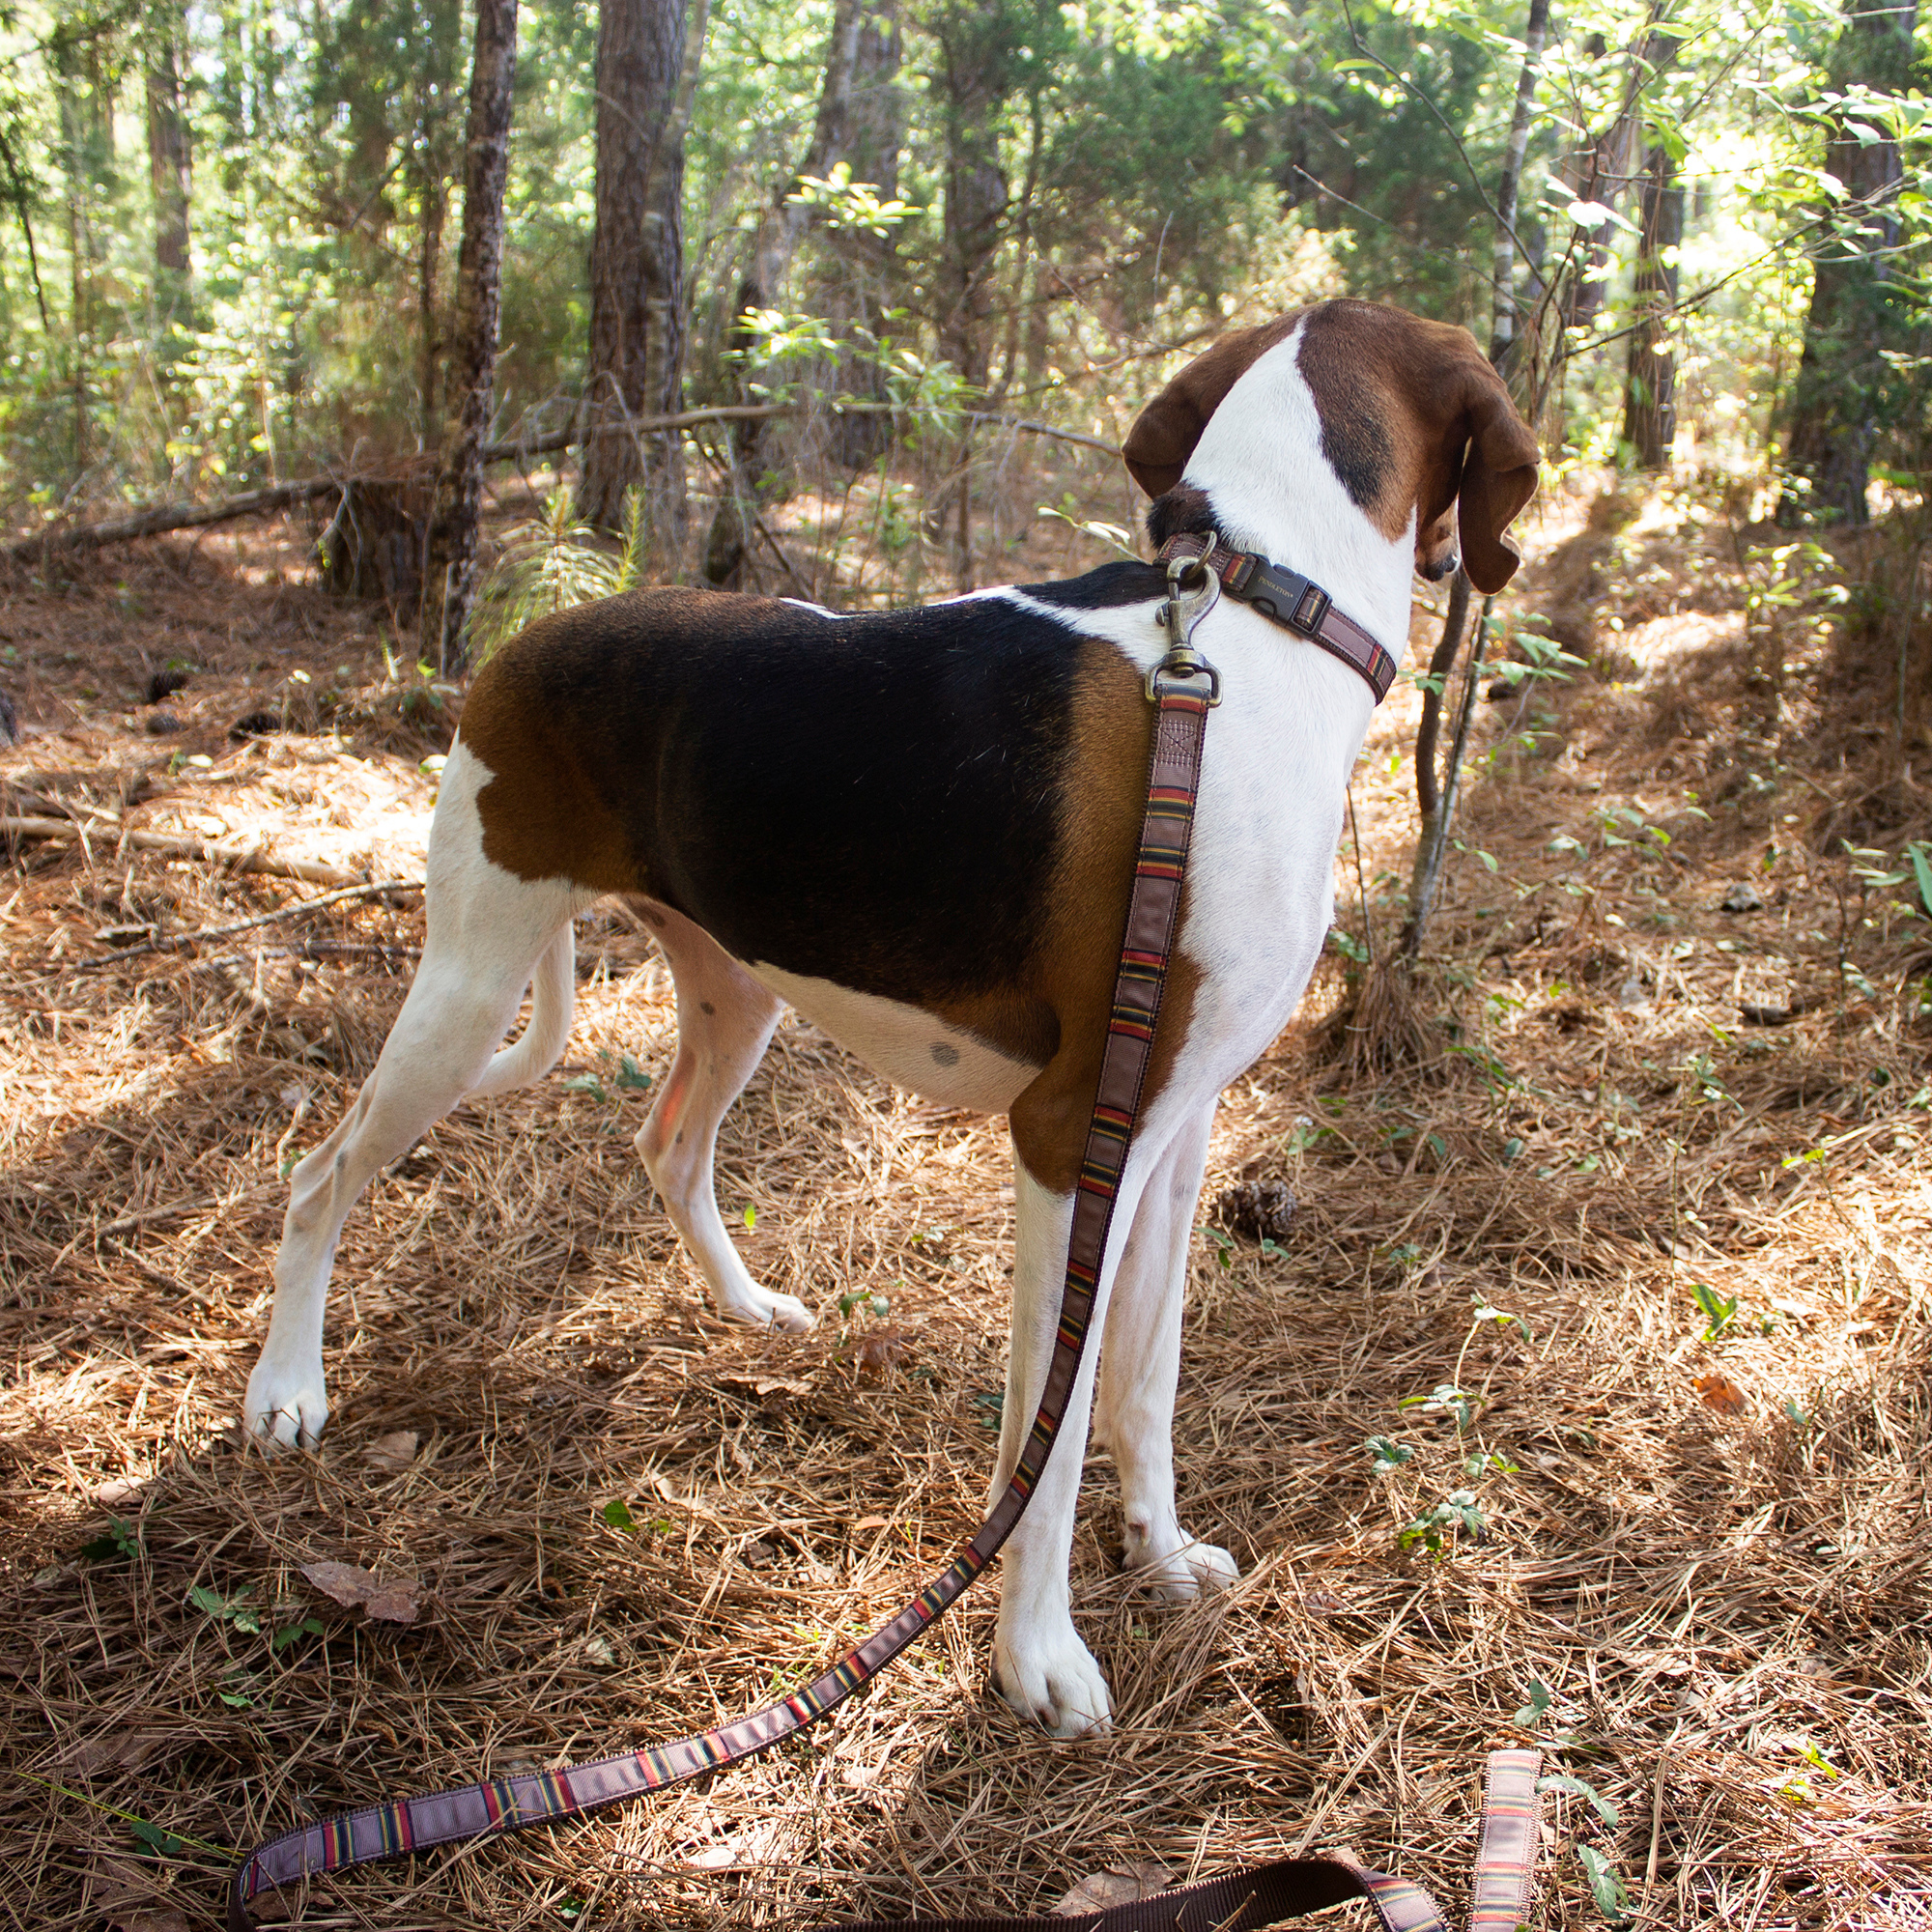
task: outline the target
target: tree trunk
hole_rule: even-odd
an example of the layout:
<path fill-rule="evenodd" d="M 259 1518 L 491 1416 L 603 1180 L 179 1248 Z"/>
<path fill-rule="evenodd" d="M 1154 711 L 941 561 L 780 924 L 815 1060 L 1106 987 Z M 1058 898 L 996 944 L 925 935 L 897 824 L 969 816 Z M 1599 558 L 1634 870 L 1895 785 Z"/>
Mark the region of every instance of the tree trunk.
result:
<path fill-rule="evenodd" d="M 1000 150 L 999 115 L 1008 90 L 1011 55 L 1006 22 L 999 9 L 963 6 L 950 10 L 934 23 L 939 44 L 945 139 L 944 251 L 940 294 L 940 349 L 969 385 L 983 389 L 988 366 L 994 270 L 1009 193 Z"/>
<path fill-rule="evenodd" d="M 675 552 L 682 538 L 685 492 L 681 440 L 672 432 L 641 437 L 630 427 L 638 417 L 676 412 L 681 395 L 684 345 L 682 238 L 683 132 L 701 51 L 705 0 L 698 0 L 688 37 L 685 0 L 602 0 L 596 55 L 596 215 L 591 255 L 591 310 L 585 391 L 585 441 L 578 508 L 587 522 L 610 530 L 621 526 L 625 492 L 642 483 L 652 545 L 660 560 Z"/>
<path fill-rule="evenodd" d="M 784 294 L 792 260 L 810 218 L 810 207 L 794 199 L 805 178 L 825 179 L 847 155 L 852 127 L 851 99 L 863 16 L 860 0 L 836 0 L 822 85 L 811 140 L 798 167 L 786 176 L 760 215 L 745 274 L 739 283 L 729 347 L 736 356 L 738 400 L 750 405 L 762 373 L 747 359 L 755 338 L 744 320 L 750 311 L 777 307 Z M 706 544 L 704 570 L 707 581 L 724 588 L 739 585 L 748 557 L 752 523 L 763 495 L 769 422 L 762 418 L 734 423 L 726 436 L 732 465 Z"/>
<path fill-rule="evenodd" d="M 484 456 L 493 410 L 495 363 L 498 347 L 506 180 L 515 76 L 518 0 L 478 0 L 465 159 L 465 195 L 451 378 L 456 412 L 440 463 L 424 588 L 425 619 L 420 636 L 438 639 L 439 661 L 445 675 L 460 669 L 466 657 L 465 632 L 473 600 Z"/>
<path fill-rule="evenodd" d="M 154 210 L 156 316 L 163 331 L 185 327 L 190 271 L 189 202 L 191 180 L 190 134 L 183 107 L 180 54 L 185 31 L 181 0 L 155 0 L 149 9 L 146 68 L 147 128 Z"/>
<path fill-rule="evenodd" d="M 1672 151 L 1660 142 L 1646 153 L 1639 239 L 1634 294 L 1637 313 L 1628 351 L 1623 436 L 1637 469 L 1657 471 L 1668 468 L 1675 436 L 1675 349 L 1669 330 L 1679 285 L 1675 252 L 1682 240 L 1684 195 Z"/>
<path fill-rule="evenodd" d="M 1525 55 L 1519 80 L 1496 201 L 1498 216 L 1492 257 L 1492 328 L 1490 358 L 1499 371 L 1506 373 L 1516 339 L 1520 334 L 1520 314 L 1515 295 L 1517 242 L 1513 232 L 1517 222 L 1520 180 L 1540 66 L 1548 24 L 1548 0 L 1532 0 L 1525 31 Z"/>
<path fill-rule="evenodd" d="M 882 203 L 898 198 L 900 156 L 906 134 L 906 96 L 897 79 L 903 56 L 899 0 L 867 0 L 861 25 L 852 86 L 848 156 L 854 180 L 873 184 Z M 895 244 L 892 238 L 860 233 L 839 238 L 832 307 L 841 332 L 861 333 L 867 342 L 878 339 L 885 311 L 895 306 Z M 888 414 L 852 412 L 838 419 L 834 447 L 839 461 L 853 469 L 870 464 L 890 443 L 894 429 Z M 885 371 L 875 357 L 864 356 L 846 367 L 846 386 L 858 400 L 881 404 L 889 400 Z"/>
<path fill-rule="evenodd" d="M 1017 50 L 1013 28 L 1001 8 L 968 5 L 952 6 L 932 22 L 941 60 L 940 80 L 946 143 L 943 252 L 939 291 L 940 349 L 969 389 L 983 392 L 988 376 L 995 271 L 1009 194 L 1000 149 L 1000 118 Z M 936 512 L 954 526 L 955 583 L 960 592 L 973 588 L 976 577 L 971 531 L 971 430 L 957 448 L 954 482 Z"/>
<path fill-rule="evenodd" d="M 1826 168 L 1841 185 L 1845 199 L 1842 224 L 1819 253 L 1795 396 L 1787 464 L 1802 487 L 1786 490 L 1777 520 L 1788 527 L 1810 518 L 1858 528 L 1866 523 L 1870 467 L 1880 427 L 1880 393 L 1888 373 L 1883 351 L 1891 344 L 1890 315 L 1903 295 L 1890 271 L 1889 251 L 1899 240 L 1895 198 L 1903 178 L 1897 143 L 1886 138 L 1862 142 L 1842 118 L 1828 140 Z M 1831 82 L 1839 90 L 1864 85 L 1903 93 L 1913 79 L 1916 0 L 1867 0 L 1843 28 L 1831 60 Z"/>

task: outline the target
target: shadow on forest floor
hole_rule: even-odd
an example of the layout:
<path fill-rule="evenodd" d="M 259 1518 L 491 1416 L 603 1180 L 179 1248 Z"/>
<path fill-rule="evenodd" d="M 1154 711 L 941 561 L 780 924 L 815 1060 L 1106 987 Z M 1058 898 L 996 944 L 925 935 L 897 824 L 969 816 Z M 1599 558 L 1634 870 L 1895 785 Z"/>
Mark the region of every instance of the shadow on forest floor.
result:
<path fill-rule="evenodd" d="M 1791 674 L 1782 731 L 1758 727 L 1728 533 L 1645 503 L 1626 520 L 1552 503 L 1525 592 L 1600 669 L 1484 707 L 1479 769 L 1430 946 L 1439 1064 L 1345 1086 L 1320 1046 L 1347 962 L 1331 958 L 1301 1021 L 1227 1097 L 1207 1199 L 1244 1177 L 1281 1178 L 1300 1201 L 1281 1255 L 1205 1230 L 1193 1252 L 1178 1453 L 1187 1520 L 1247 1572 L 1228 1596 L 1180 1610 L 1149 1604 L 1121 1575 L 1110 1466 L 1095 1453 L 1075 1552 L 1076 1616 L 1118 1693 L 1115 1735 L 1071 1747 L 1025 1732 L 984 1690 L 995 1584 L 822 1731 L 711 1783 L 573 1827 L 318 1886 L 309 1922 L 721 1927 L 789 1916 L 1042 1910 L 1102 1867 L 1151 1861 L 1177 1876 L 1325 1842 L 1463 1896 L 1484 1748 L 1534 1737 L 1615 1812 L 1560 1795 L 1539 1927 L 1597 1924 L 1577 1848 L 1601 1852 L 1649 1925 L 1913 1925 L 1931 1820 L 1925 1460 L 1932 1340 L 1927 1028 L 1907 988 L 1922 928 L 1856 883 L 1835 841 L 1857 824 L 1892 848 L 1927 830 L 1912 781 L 1856 727 L 1885 707 L 1830 655 Z M 625 1052 L 657 1078 L 674 1039 L 667 978 L 621 911 L 586 922 L 578 1024 L 558 1079 L 456 1114 L 376 1183 L 346 1233 L 326 1348 L 336 1414 L 321 1454 L 269 1464 L 237 1450 L 232 1426 L 265 1309 L 284 1163 L 346 1106 L 400 997 L 420 904 L 353 901 L 308 929 L 339 950 L 302 958 L 264 934 L 82 972 L 104 924 L 214 925 L 290 897 L 288 884 L 130 852 L 23 844 L 7 881 L 0 1425 L 0 1700 L 15 1784 L 0 1822 L 0 1898 L 36 1925 L 212 1924 L 226 1857 L 304 1815 L 692 1731 L 790 1683 L 917 1590 L 978 1516 L 997 1426 L 1012 1194 L 998 1125 L 890 1094 L 810 1028 L 788 1021 L 723 1134 L 720 1194 L 753 1271 L 823 1311 L 817 1333 L 789 1345 L 713 1323 L 629 1149 L 649 1098 L 611 1077 Z M 237 707 L 343 666 L 359 702 L 386 682 L 373 617 L 293 583 L 294 537 L 179 563 L 147 553 L 84 586 L 0 592 L 0 634 L 34 656 L 28 715 L 52 727 L 0 761 L 11 789 L 354 856 L 408 855 L 429 794 L 421 734 L 228 740 Z M 1377 942 L 1399 923 L 1415 693 L 1386 705 L 1354 786 Z M 303 1581 L 319 1560 L 352 1561 L 417 1586 L 413 1626 L 358 1622 Z M 174 655 L 195 657 L 180 738 L 149 738 L 137 686 Z M 1484 1527 L 1407 1548 L 1463 1492 Z M 1364 1442 L 1379 1435 L 1413 1453 L 1380 1476 Z M 1350 857 L 1337 918 L 1360 930 Z M 840 1317 L 861 1289 L 889 1312 Z"/>

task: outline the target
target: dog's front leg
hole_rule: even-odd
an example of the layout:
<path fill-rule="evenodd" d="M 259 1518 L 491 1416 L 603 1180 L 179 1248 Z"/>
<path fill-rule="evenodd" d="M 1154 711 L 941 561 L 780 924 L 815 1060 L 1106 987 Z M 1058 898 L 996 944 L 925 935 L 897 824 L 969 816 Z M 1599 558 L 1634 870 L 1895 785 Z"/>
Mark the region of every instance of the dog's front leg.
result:
<path fill-rule="evenodd" d="M 1122 1179 L 1109 1253 L 1102 1273 L 1086 1353 L 1045 1470 L 1002 1555 L 1003 1583 L 995 1649 L 995 1685 L 1011 1707 L 1059 1737 L 1107 1727 L 1111 1705 L 1106 1680 L 1071 1623 L 1068 1567 L 1098 1347 L 1112 1274 L 1133 1214 L 1139 1159 L 1133 1159 Z M 991 1494 L 996 1498 L 1009 1483 L 1037 1413 L 1054 1348 L 1074 1196 L 1048 1190 L 1015 1158 L 1016 1227 L 1011 1343 L 1003 1409 L 1001 1448 Z"/>
<path fill-rule="evenodd" d="M 1121 1477 L 1126 1568 L 1175 1602 L 1192 1600 L 1203 1587 L 1223 1587 L 1238 1577 L 1238 1568 L 1225 1549 L 1199 1543 L 1180 1526 L 1177 1515 L 1172 1442 L 1187 1256 L 1215 1103 L 1211 1100 L 1179 1128 L 1146 1184 L 1108 1309 L 1094 1434 L 1113 1454 Z"/>

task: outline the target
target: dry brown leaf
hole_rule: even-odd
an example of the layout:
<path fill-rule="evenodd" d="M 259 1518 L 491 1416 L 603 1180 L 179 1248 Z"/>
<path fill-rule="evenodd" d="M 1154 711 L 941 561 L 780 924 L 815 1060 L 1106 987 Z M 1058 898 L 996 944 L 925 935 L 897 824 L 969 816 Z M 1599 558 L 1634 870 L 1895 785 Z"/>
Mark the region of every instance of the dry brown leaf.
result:
<path fill-rule="evenodd" d="M 358 1566 L 332 1561 L 302 1566 L 302 1575 L 313 1584 L 344 1607 L 361 1607 L 377 1586 L 375 1576 Z"/>
<path fill-rule="evenodd" d="M 118 1910 L 109 1914 L 108 1922 L 115 1932 L 189 1932 L 188 1920 L 181 1911 L 171 1907 L 143 1907 Z"/>
<path fill-rule="evenodd" d="M 418 1434 L 413 1431 L 396 1431 L 384 1435 L 369 1445 L 365 1452 L 365 1460 L 380 1469 L 392 1473 L 409 1466 L 416 1457 L 419 1441 Z"/>
<path fill-rule="evenodd" d="M 867 1332 L 856 1350 L 859 1368 L 881 1371 L 900 1360 L 909 1348 L 910 1338 L 906 1331 L 898 1329 L 877 1329 Z"/>
<path fill-rule="evenodd" d="M 362 1607 L 371 1619 L 407 1624 L 414 1622 L 419 1607 L 420 1584 L 409 1579 L 380 1578 L 360 1566 L 329 1561 L 303 1566 L 301 1575 L 343 1607 Z"/>
<path fill-rule="evenodd" d="M 1108 1867 L 1078 1882 L 1053 1908 L 1054 1916 L 1084 1917 L 1151 1896 L 1166 1889 L 1171 1876 L 1167 1868 L 1155 1861 L 1137 1861 Z"/>
<path fill-rule="evenodd" d="M 364 1605 L 365 1614 L 372 1619 L 407 1625 L 414 1622 L 418 1613 L 420 1599 L 420 1585 L 412 1580 L 390 1580 L 383 1583 L 371 1593 Z"/>
<path fill-rule="evenodd" d="M 135 1769 L 172 1743 L 169 1738 L 150 1732 L 131 1732 L 119 1728 L 76 1742 L 62 1754 L 60 1762 L 69 1769 L 87 1774 L 117 1768 Z"/>
<path fill-rule="evenodd" d="M 1700 1398 L 1708 1406 L 1726 1414 L 1741 1415 L 1746 1411 L 1747 1404 L 1744 1391 L 1728 1378 L 1719 1372 L 1709 1372 L 1695 1378 L 1694 1385 Z"/>

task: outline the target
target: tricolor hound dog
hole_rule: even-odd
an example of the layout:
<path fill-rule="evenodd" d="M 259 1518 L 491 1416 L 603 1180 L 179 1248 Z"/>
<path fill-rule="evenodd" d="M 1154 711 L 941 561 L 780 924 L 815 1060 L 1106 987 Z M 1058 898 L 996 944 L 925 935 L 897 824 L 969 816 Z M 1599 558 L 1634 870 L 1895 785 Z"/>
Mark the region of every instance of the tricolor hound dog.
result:
<path fill-rule="evenodd" d="M 753 1281 L 728 1238 L 712 1191 L 715 1133 L 789 1003 L 890 1079 L 944 1104 L 1008 1114 L 1015 1155 L 1016 1238 L 1010 1355 L 995 1494 L 1005 1487 L 1042 1385 L 1137 840 L 1152 716 L 1141 681 L 1165 651 L 1159 569 L 1121 560 L 1067 582 L 986 590 L 925 608 L 841 616 L 801 603 L 668 588 L 631 593 L 538 621 L 479 672 L 440 782 L 428 857 L 427 945 L 407 1002 L 353 1111 L 295 1168 L 268 1338 L 245 1397 L 250 1429 L 272 1445 L 313 1444 L 327 1419 L 322 1349 L 326 1293 L 340 1228 L 365 1184 L 459 1102 L 537 1079 L 562 1053 L 573 1011 L 573 918 L 604 894 L 632 895 L 664 947 L 678 995 L 679 1049 L 636 1147 L 673 1224 L 725 1316 L 797 1333 L 813 1311 Z M 1273 1040 L 1294 1009 L 1327 934 L 1346 785 L 1374 706 L 1365 678 L 1241 602 L 1222 597 L 1193 639 L 1219 670 L 1225 700 L 1211 718 L 1176 955 L 1094 1317 L 1100 1351 L 1095 1429 L 1120 1469 L 1129 1566 L 1175 1600 L 1236 1577 L 1235 1562 L 1179 1523 L 1171 1446 L 1186 1254 L 1216 1096 Z M 1207 531 L 1311 578 L 1399 664 L 1407 641 L 1410 569 L 1439 581 L 1461 560 L 1479 590 L 1499 589 L 1518 563 L 1503 530 L 1535 489 L 1537 445 L 1468 332 L 1377 304 L 1332 299 L 1226 338 L 1184 369 L 1137 419 L 1123 455 L 1150 496 L 1152 540 Z M 1067 1572 L 1081 1457 L 1056 1457 L 1006 1551 L 995 1678 L 1012 1707 L 1064 1736 L 1106 1723 L 1110 1692 L 1070 1620 Z M 1069 1446 L 1085 1440 L 1095 1374 L 1091 1351 L 1062 1428 Z M 501 1045 L 533 980 L 527 1028 Z"/>

